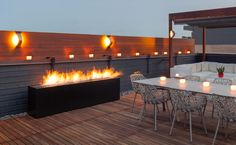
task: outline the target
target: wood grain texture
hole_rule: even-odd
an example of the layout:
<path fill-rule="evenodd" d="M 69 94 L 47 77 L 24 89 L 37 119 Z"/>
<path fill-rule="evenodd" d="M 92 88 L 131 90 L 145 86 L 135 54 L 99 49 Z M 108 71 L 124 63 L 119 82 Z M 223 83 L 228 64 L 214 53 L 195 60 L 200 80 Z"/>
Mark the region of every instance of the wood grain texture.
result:
<path fill-rule="evenodd" d="M 133 145 L 207 145 L 211 144 L 217 121 L 216 119 L 211 119 L 211 104 L 208 104 L 205 116 L 206 118 L 206 123 L 208 130 L 208 136 L 205 135 L 200 122 L 200 118 L 197 113 L 192 115 L 193 125 L 193 143 L 189 143 L 189 131 L 184 125 L 184 114 L 180 114 L 180 122 L 177 122 L 174 128 L 172 136 L 169 135 L 169 130 L 171 125 L 167 112 L 162 112 L 162 105 L 159 106 L 159 110 L 157 122 L 158 124 L 158 130 L 154 132 L 153 106 L 149 105 L 147 107 L 147 113 L 144 120 L 140 122 L 137 120 L 139 112 L 142 106 L 142 101 L 140 96 L 137 96 L 136 104 L 134 113 L 131 112 L 131 104 L 134 93 L 121 98 L 121 100 L 82 109 L 75 110 L 39 119 L 34 119 L 27 115 L 25 116 L 15 117 L 5 120 L 0 121 L 0 144 L 44 144 L 42 145 L 61 144 L 71 145 L 78 144 L 86 144 L 112 145 L 110 144 L 122 145 L 126 144 Z M 224 130 L 220 128 L 216 143 L 216 145 L 236 145 L 236 137 L 233 132 L 236 128 L 235 124 L 230 124 L 230 138 L 226 140 L 224 137 Z"/>
<path fill-rule="evenodd" d="M 14 48 L 11 39 L 14 33 L 9 31 L 0 31 L 0 64 L 3 63 L 26 62 L 24 58 L 28 55 L 33 56 L 33 62 L 43 61 L 47 61 L 44 57 L 50 56 L 54 56 L 57 60 L 62 61 L 69 60 L 69 54 L 75 54 L 75 60 L 79 60 L 88 59 L 88 55 L 92 52 L 95 56 L 95 58 L 103 58 L 103 55 L 112 55 L 115 57 L 118 52 L 122 52 L 122 57 L 133 57 L 136 52 L 140 52 L 141 55 L 145 55 L 149 54 L 153 55 L 153 53 L 157 51 L 162 55 L 164 51 L 168 51 L 168 38 L 140 37 L 116 36 L 111 37 L 114 42 L 110 49 L 106 50 L 102 47 L 102 35 L 71 34 L 55 33 L 24 32 L 22 32 L 23 42 L 21 48 Z M 181 50 L 185 53 L 188 49 L 193 52 L 194 46 L 194 40 L 190 39 L 174 39 L 174 47 L 175 51 Z"/>

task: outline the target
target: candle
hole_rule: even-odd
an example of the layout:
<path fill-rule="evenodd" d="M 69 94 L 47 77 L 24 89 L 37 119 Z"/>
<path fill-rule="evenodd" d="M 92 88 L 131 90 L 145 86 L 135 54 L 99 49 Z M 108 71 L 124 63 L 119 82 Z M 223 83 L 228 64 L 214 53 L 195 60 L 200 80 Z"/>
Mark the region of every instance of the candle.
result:
<path fill-rule="evenodd" d="M 177 73 L 177 74 L 174 75 L 177 77 L 181 76 Z"/>
<path fill-rule="evenodd" d="M 231 91 L 236 91 L 236 85 L 231 85 L 230 87 Z"/>
<path fill-rule="evenodd" d="M 121 57 L 122 55 L 122 53 L 117 53 L 117 57 Z"/>
<path fill-rule="evenodd" d="M 32 60 L 32 56 L 26 56 L 26 60 L 29 60 L 27 61 Z"/>
<path fill-rule="evenodd" d="M 69 59 L 74 59 L 74 55 L 72 54 L 70 54 L 69 57 Z"/>
<path fill-rule="evenodd" d="M 210 86 L 210 82 L 203 82 L 203 87 L 209 87 Z"/>
<path fill-rule="evenodd" d="M 154 52 L 154 55 L 158 55 L 158 52 Z"/>
<path fill-rule="evenodd" d="M 94 54 L 89 54 L 89 58 L 93 58 L 94 56 Z"/>
<path fill-rule="evenodd" d="M 166 77 L 165 76 L 161 76 L 160 79 L 162 81 L 166 81 Z"/>
<path fill-rule="evenodd" d="M 137 52 L 136 51 L 135 56 L 139 56 L 140 54 L 141 53 Z"/>
<path fill-rule="evenodd" d="M 185 84 L 186 80 L 184 79 L 180 79 L 179 82 L 181 84 Z"/>

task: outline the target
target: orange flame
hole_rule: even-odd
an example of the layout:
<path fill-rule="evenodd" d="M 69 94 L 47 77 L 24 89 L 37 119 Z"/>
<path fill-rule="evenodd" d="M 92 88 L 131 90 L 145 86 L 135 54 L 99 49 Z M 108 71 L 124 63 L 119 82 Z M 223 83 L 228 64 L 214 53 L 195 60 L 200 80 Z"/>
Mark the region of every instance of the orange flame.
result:
<path fill-rule="evenodd" d="M 120 76 L 122 73 L 112 68 L 106 68 L 102 70 L 94 68 L 92 69 L 94 70 L 89 71 L 86 73 L 79 70 L 76 71 L 74 70 L 70 72 L 62 73 L 64 72 L 52 71 L 48 71 L 43 77 L 42 86 L 53 86 L 66 84 L 70 83 L 74 83 L 91 80 L 96 80 L 100 79 L 113 78 Z"/>

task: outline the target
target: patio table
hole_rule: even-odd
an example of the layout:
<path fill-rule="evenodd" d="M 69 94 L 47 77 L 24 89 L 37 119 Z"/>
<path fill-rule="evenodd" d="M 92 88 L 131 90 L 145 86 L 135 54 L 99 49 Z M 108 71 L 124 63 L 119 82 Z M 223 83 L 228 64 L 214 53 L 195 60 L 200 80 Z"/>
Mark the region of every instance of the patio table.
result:
<path fill-rule="evenodd" d="M 171 78 L 166 78 L 166 80 L 161 82 L 160 77 L 156 77 L 158 78 L 152 78 L 140 80 L 134 81 L 134 83 L 149 85 L 154 85 L 154 86 L 172 89 L 176 89 L 188 91 L 197 93 L 208 94 L 213 94 L 228 97 L 234 97 L 236 100 L 236 89 L 235 91 L 231 90 L 231 86 L 218 84 L 210 83 L 210 86 L 208 87 L 203 87 L 203 82 L 192 81 L 186 80 L 185 84 L 181 84 L 179 83 L 179 79 Z"/>

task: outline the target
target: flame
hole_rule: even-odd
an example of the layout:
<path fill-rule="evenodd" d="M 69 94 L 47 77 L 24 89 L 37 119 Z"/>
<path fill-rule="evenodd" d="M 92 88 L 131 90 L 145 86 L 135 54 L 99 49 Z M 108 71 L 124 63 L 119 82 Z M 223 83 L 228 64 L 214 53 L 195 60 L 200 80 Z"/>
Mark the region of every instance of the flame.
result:
<path fill-rule="evenodd" d="M 43 79 L 41 85 L 44 86 L 53 86 L 66 84 L 71 83 L 75 83 L 83 81 L 94 80 L 110 78 L 114 78 L 120 76 L 122 73 L 118 71 L 117 71 L 113 68 L 106 68 L 102 70 L 94 68 L 93 69 L 93 70 L 86 72 L 86 73 L 79 70 L 74 70 L 70 72 L 62 73 L 64 72 L 52 71 L 48 71 L 43 77 Z"/>

